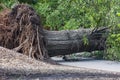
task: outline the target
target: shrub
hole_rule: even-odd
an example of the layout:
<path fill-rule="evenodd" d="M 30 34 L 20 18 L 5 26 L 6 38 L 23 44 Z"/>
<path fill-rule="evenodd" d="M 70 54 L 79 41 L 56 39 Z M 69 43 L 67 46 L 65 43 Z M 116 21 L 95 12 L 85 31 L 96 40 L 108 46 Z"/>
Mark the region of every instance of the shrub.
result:
<path fill-rule="evenodd" d="M 105 57 L 106 59 L 115 60 L 116 60 L 120 61 L 120 26 L 118 23 L 118 26 L 117 24 L 115 28 L 114 26 L 111 30 L 111 32 L 108 38 L 107 43 L 108 48 L 107 49 L 107 55 Z M 117 16 L 120 16 L 120 13 L 117 13 Z"/>
<path fill-rule="evenodd" d="M 40 1 L 34 6 L 36 9 L 44 19 L 43 24 L 44 26 L 48 26 L 53 30 L 71 29 L 76 29 L 82 27 L 88 28 L 93 27 L 109 26 L 108 25 L 108 21 L 106 20 L 106 16 L 111 9 L 112 6 L 110 5 L 115 1 L 111 0 L 54 0 L 53 2 L 48 0 L 44 0 L 46 1 Z"/>

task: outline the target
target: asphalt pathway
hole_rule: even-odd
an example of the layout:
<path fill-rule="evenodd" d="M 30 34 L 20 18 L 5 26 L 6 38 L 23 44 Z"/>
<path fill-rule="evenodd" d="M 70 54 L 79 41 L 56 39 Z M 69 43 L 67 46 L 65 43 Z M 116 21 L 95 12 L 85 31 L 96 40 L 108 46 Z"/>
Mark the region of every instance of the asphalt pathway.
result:
<path fill-rule="evenodd" d="M 62 58 L 54 57 L 52 59 L 63 65 L 73 66 L 78 67 L 82 67 L 86 68 L 95 69 L 109 71 L 120 72 L 120 62 L 115 61 L 101 60 L 89 59 L 85 58 L 87 59 L 82 59 L 78 61 L 64 61 Z"/>

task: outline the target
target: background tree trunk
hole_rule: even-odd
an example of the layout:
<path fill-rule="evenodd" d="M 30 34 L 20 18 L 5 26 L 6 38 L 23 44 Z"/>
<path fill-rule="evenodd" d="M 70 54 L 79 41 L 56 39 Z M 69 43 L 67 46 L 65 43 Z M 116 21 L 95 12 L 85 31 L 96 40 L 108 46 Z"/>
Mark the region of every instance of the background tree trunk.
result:
<path fill-rule="evenodd" d="M 87 51 L 89 52 L 97 50 L 103 50 L 105 49 L 105 45 L 106 37 L 104 34 L 106 33 L 107 29 L 108 28 L 100 28 L 95 30 L 91 29 L 85 29 L 71 30 L 55 31 L 50 31 L 44 30 L 44 34 L 46 45 L 48 52 L 48 54 L 50 57 L 60 55 L 65 55 L 74 53 L 78 52 L 82 52 Z"/>

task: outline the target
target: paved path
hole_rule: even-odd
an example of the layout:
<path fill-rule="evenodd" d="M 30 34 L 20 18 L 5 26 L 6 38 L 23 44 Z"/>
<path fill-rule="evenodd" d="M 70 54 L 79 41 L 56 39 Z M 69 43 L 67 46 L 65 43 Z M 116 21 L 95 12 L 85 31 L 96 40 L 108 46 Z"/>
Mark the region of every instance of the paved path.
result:
<path fill-rule="evenodd" d="M 71 62 L 62 60 L 62 58 L 58 58 L 54 57 L 51 59 L 53 59 L 60 63 L 60 64 L 72 66 L 81 67 L 95 69 L 102 70 L 111 71 L 120 72 L 120 62 L 113 61 L 101 60 L 95 60 L 91 59 L 87 60 L 89 59 L 85 59 L 78 61 L 69 61 Z"/>

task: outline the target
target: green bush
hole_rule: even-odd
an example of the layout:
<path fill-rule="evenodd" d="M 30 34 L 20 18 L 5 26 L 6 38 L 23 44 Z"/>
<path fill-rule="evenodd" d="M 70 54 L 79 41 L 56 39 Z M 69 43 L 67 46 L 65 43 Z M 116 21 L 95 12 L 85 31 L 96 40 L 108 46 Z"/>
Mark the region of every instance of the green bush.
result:
<path fill-rule="evenodd" d="M 114 27 L 110 30 L 112 30 L 108 38 L 107 43 L 108 44 L 107 47 L 108 45 L 107 52 L 107 56 L 104 58 L 112 60 L 116 60 L 120 61 L 120 25 L 118 25 L 120 24 L 116 25 L 116 27 Z M 120 16 L 120 13 L 117 13 L 117 16 Z"/>
<path fill-rule="evenodd" d="M 108 25 L 108 21 L 105 19 L 107 19 L 106 16 L 111 9 L 111 4 L 115 1 L 113 0 L 54 0 L 53 2 L 48 0 L 44 0 L 46 1 L 38 2 L 35 6 L 36 10 L 39 12 L 42 17 L 43 19 L 44 17 L 43 24 L 44 26 L 48 26 L 51 28 L 49 29 L 55 30 L 72 29 L 76 29 L 82 27 L 88 28 L 93 27 L 109 26 Z"/>

